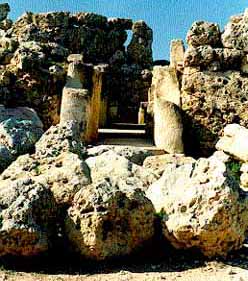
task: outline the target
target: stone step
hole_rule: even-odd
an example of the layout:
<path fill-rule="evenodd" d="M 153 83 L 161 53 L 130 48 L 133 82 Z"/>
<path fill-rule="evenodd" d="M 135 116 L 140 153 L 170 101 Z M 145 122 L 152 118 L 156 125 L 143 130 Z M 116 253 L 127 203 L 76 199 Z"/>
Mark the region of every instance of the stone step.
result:
<path fill-rule="evenodd" d="M 99 139 L 108 138 L 147 138 L 145 129 L 117 129 L 109 128 L 105 128 L 103 129 L 98 129 L 99 137 Z"/>
<path fill-rule="evenodd" d="M 112 123 L 110 126 L 111 129 L 132 130 L 145 130 L 146 126 L 146 124 L 142 124 L 130 123 Z"/>

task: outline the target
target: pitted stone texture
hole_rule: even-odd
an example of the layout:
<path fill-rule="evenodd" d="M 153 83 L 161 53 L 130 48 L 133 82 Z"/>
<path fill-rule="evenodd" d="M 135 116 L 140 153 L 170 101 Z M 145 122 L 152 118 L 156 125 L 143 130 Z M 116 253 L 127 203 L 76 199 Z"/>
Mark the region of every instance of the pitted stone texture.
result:
<path fill-rule="evenodd" d="M 42 66 L 45 62 L 46 57 L 43 51 L 43 49 L 37 42 L 33 41 L 28 41 L 30 42 L 23 42 L 15 52 L 13 57 L 11 61 L 11 64 L 15 65 L 18 69 L 23 70 L 21 71 L 31 72 L 35 69 Z"/>
<path fill-rule="evenodd" d="M 134 23 L 132 28 L 133 34 L 131 41 L 127 48 L 127 53 L 129 61 L 149 68 L 152 64 L 153 59 L 152 58 L 152 49 L 153 33 L 151 28 L 143 21 L 138 21 Z"/>
<path fill-rule="evenodd" d="M 36 144 L 36 154 L 40 157 L 53 157 L 58 155 L 63 152 L 70 152 L 78 154 L 81 158 L 85 156 L 86 150 L 80 138 L 79 133 L 79 127 L 77 123 L 73 121 L 67 121 L 67 122 L 50 127 L 42 136 L 40 140 Z"/>
<path fill-rule="evenodd" d="M 34 256 L 45 252 L 50 248 L 53 236 L 55 235 L 56 209 L 56 205 L 52 194 L 47 185 L 36 183 L 30 178 L 27 177 L 20 180 L 13 181 L 10 185 L 5 185 L 1 180 L 0 197 L 0 256 L 8 255 L 21 256 Z"/>
<path fill-rule="evenodd" d="M 35 111 L 31 109 L 26 107 L 10 108 L 5 108 L 4 106 L 0 106 L 0 156 L 1 162 L 0 166 L 2 171 L 19 155 L 27 153 L 33 151 L 35 144 L 43 133 L 43 125 Z"/>
<path fill-rule="evenodd" d="M 196 69 L 190 73 L 187 69 L 189 74 L 185 73 L 183 79 L 182 92 L 181 96 L 182 100 L 182 104 L 184 125 L 186 151 L 192 153 L 198 152 L 201 155 L 209 156 L 213 151 L 218 139 L 222 134 L 224 128 L 227 124 L 238 123 L 244 127 L 248 127 L 247 99 L 248 83 L 248 79 L 240 74 L 238 71 L 216 72 L 200 71 Z"/>
<path fill-rule="evenodd" d="M 248 162 L 248 129 L 239 125 L 240 124 L 228 124 L 224 129 L 224 136 L 220 138 L 221 139 L 217 142 L 216 147 L 218 150 L 223 151 L 231 155 L 235 158 L 244 162 Z"/>
<path fill-rule="evenodd" d="M 220 45 L 220 30 L 218 25 L 217 24 L 204 21 L 198 21 L 193 23 L 187 34 L 186 40 L 189 46 L 193 46 L 195 47 L 203 45 L 209 45 L 214 47 Z"/>
<path fill-rule="evenodd" d="M 105 260 L 110 258 L 119 257 L 133 253 L 136 250 L 144 246 L 144 243 L 148 241 L 153 237 L 154 231 L 154 209 L 151 201 L 147 199 L 142 191 L 132 186 L 126 189 L 119 185 L 112 183 L 110 179 L 106 179 L 82 189 L 76 194 L 72 205 L 69 209 L 65 224 L 65 231 L 74 250 L 84 257 L 95 260 Z"/>
<path fill-rule="evenodd" d="M 201 158 L 195 163 L 185 164 L 177 168 L 172 166 L 168 166 L 163 175 L 157 182 L 152 185 L 146 193 L 147 197 L 152 201 L 157 212 L 160 213 L 163 234 L 172 244 L 175 248 L 182 249 L 196 248 L 202 252 L 206 257 L 225 256 L 231 251 L 241 248 L 246 237 L 248 212 L 247 204 L 248 200 L 247 196 L 242 193 L 238 183 L 234 178 L 229 175 L 226 165 L 219 157 L 214 156 L 207 159 Z"/>
<path fill-rule="evenodd" d="M 165 155 L 161 155 L 151 156 L 146 158 L 143 164 L 144 167 L 150 169 L 155 173 L 160 176 L 162 176 L 163 173 L 168 166 L 172 165 L 176 165 L 176 167 L 179 167 L 185 164 L 188 164 L 193 163 L 197 160 L 195 160 L 191 157 L 188 157 L 182 154 L 163 154 Z"/>
<path fill-rule="evenodd" d="M 129 146 L 124 146 L 120 145 L 116 146 L 110 145 L 101 145 L 93 147 L 87 150 L 87 156 L 89 157 L 93 157 L 98 156 L 108 151 L 113 151 L 117 154 L 126 158 L 133 163 L 138 165 L 142 165 L 145 159 L 148 157 L 153 155 L 153 152 L 148 150 L 137 147 Z"/>
<path fill-rule="evenodd" d="M 117 154 L 113 151 L 108 151 L 96 157 L 91 157 L 86 160 L 87 165 L 91 168 L 91 175 L 93 183 L 110 177 L 112 181 L 118 183 L 118 185 L 127 186 L 131 185 L 142 190 L 146 190 L 154 182 L 155 182 L 158 177 L 150 170 L 142 167 L 133 163 L 126 158 Z"/>
<path fill-rule="evenodd" d="M 0 21 L 2 21 L 6 19 L 8 15 L 8 14 L 10 11 L 10 7 L 8 3 L 2 3 L 4 4 L 0 4 Z"/>
<path fill-rule="evenodd" d="M 222 42 L 224 47 L 226 48 L 242 50 L 246 52 L 248 52 L 248 13 L 246 9 L 245 13 L 237 16 L 234 16 L 230 18 L 230 22 L 226 25 L 224 32 L 222 35 Z"/>
<path fill-rule="evenodd" d="M 243 51 L 239 50 L 223 48 L 213 48 L 208 45 L 204 46 L 194 47 L 189 47 L 185 53 L 184 62 L 185 66 L 197 67 L 201 66 L 201 70 L 217 71 L 223 70 L 240 70 L 244 56 L 245 56 Z"/>
<path fill-rule="evenodd" d="M 29 177 L 36 182 L 44 184 L 50 188 L 58 205 L 70 205 L 74 196 L 82 187 L 91 183 L 90 170 L 83 160 L 80 159 L 78 155 L 69 152 L 65 152 L 56 157 L 39 158 L 35 155 L 27 155 L 21 156 L 6 169 L 0 176 L 0 184 L 7 186 L 17 179 L 22 179 Z"/>

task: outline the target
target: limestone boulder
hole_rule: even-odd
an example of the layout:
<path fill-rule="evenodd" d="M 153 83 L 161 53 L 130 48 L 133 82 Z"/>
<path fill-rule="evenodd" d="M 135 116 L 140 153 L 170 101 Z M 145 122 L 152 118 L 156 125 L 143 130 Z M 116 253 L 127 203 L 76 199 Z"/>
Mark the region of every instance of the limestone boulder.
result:
<path fill-rule="evenodd" d="M 222 41 L 223 45 L 225 48 L 242 50 L 246 52 L 248 51 L 248 45 L 247 32 L 248 20 L 247 22 L 248 16 L 248 9 L 246 9 L 244 13 L 240 15 L 234 16 L 230 18 L 230 22 L 226 25 L 224 32 L 222 35 Z"/>
<path fill-rule="evenodd" d="M 72 121 L 67 121 L 62 124 L 59 124 L 55 126 L 51 126 L 42 136 L 35 146 L 36 151 L 36 155 L 39 155 L 39 157 L 53 157 L 58 155 L 63 152 L 71 152 L 77 154 L 83 158 L 86 153 L 85 147 L 80 139 L 79 131 L 79 127 L 77 123 L 71 120 Z"/>
<path fill-rule="evenodd" d="M 0 156 L 1 162 L 0 166 L 2 171 L 18 156 L 33 151 L 36 143 L 43 133 L 43 124 L 34 110 L 26 107 L 10 108 L 5 108 L 4 106 L 0 106 Z"/>
<path fill-rule="evenodd" d="M 185 149 L 187 153 L 194 154 L 209 156 L 215 149 L 215 145 L 222 134 L 225 126 L 232 123 L 239 123 L 241 126 L 248 127 L 247 99 L 248 79 L 238 71 L 213 72 L 207 71 L 203 71 L 191 68 L 191 72 L 185 69 L 185 73 L 183 77 L 181 99 L 182 97 L 182 104 L 184 128 L 184 137 Z"/>
<path fill-rule="evenodd" d="M 178 167 L 183 166 L 181 165 L 187 164 L 194 163 L 196 160 L 191 157 L 188 157 L 182 154 L 164 154 L 162 155 L 157 155 L 148 157 L 144 160 L 143 167 L 150 169 L 158 175 L 161 176 L 167 167 L 171 165 Z"/>
<path fill-rule="evenodd" d="M 89 167 L 91 171 L 91 176 L 93 183 L 94 183 L 109 177 L 117 184 L 123 186 L 127 186 L 131 185 L 142 190 L 147 190 L 150 185 L 159 177 L 153 173 L 152 170 L 142 167 L 133 163 L 126 158 L 117 154 L 113 151 L 108 151 L 96 157 L 91 157 L 87 158 L 85 162 Z"/>
<path fill-rule="evenodd" d="M 42 137 L 36 144 L 36 150 L 34 154 L 30 155 L 28 154 L 21 156 L 6 169 L 0 176 L 0 186 L 5 185 L 7 186 L 17 179 L 22 179 L 26 177 L 32 178 L 35 182 L 44 184 L 49 187 L 52 192 L 56 202 L 60 206 L 69 206 L 74 196 L 82 187 L 91 183 L 91 177 L 89 168 L 82 158 L 85 149 L 78 136 L 77 124 L 72 121 L 71 122 L 67 122 L 62 125 L 52 126 Z"/>
<path fill-rule="evenodd" d="M 9 185 L 1 185 L 0 192 L 0 256 L 10 255 L 17 256 L 34 256 L 46 252 L 50 247 L 55 234 L 56 216 L 56 205 L 52 193 L 47 185 L 34 182 L 31 178 L 27 177 L 14 181 Z"/>
<path fill-rule="evenodd" d="M 205 46 L 193 47 L 189 47 L 186 52 L 184 58 L 184 64 L 186 67 L 189 66 L 205 66 L 211 63 L 214 59 L 214 50 L 211 46 L 207 45 L 203 45 Z"/>
<path fill-rule="evenodd" d="M 220 36 L 221 35 L 219 27 L 217 24 L 204 21 L 198 21 L 193 23 L 187 34 L 186 40 L 189 46 L 193 46 L 195 47 L 203 45 L 217 46 L 221 43 Z"/>
<path fill-rule="evenodd" d="M 152 239 L 154 232 L 154 209 L 150 200 L 146 198 L 144 192 L 134 187 L 124 188 L 118 184 L 114 184 L 110 179 L 105 179 L 80 190 L 75 196 L 72 206 L 68 209 L 68 214 L 65 221 L 65 231 L 73 249 L 83 257 L 94 260 L 104 260 L 116 257 L 124 256 L 132 253 L 140 248 L 144 247 L 145 243 Z"/>
<path fill-rule="evenodd" d="M 17 179 L 22 179 L 29 176 L 35 182 L 44 184 L 49 187 L 52 192 L 56 202 L 60 206 L 64 205 L 69 206 L 74 196 L 82 187 L 91 183 L 90 170 L 83 160 L 80 159 L 78 155 L 68 152 L 64 152 L 56 157 L 40 158 L 35 154 L 33 155 L 25 155 L 21 156 L 6 169 L 0 176 L 0 186 L 7 186 Z"/>
<path fill-rule="evenodd" d="M 117 154 L 126 158 L 133 163 L 138 165 L 142 165 L 145 159 L 148 157 L 153 155 L 153 152 L 142 148 L 130 146 L 124 146 L 120 145 L 116 146 L 110 145 L 100 145 L 87 149 L 87 153 L 88 157 L 93 157 L 98 156 L 108 151 L 113 151 Z"/>
<path fill-rule="evenodd" d="M 240 124 L 228 124 L 224 129 L 224 136 L 220 138 L 221 139 L 217 142 L 216 147 L 218 150 L 223 151 L 231 155 L 235 158 L 244 162 L 248 162 L 248 141 L 247 143 L 248 135 L 248 129 L 239 125 Z"/>
<path fill-rule="evenodd" d="M 199 159 L 196 163 L 189 163 L 178 167 L 170 165 L 164 172 L 162 177 L 148 189 L 146 193 L 147 197 L 152 201 L 157 212 L 160 215 L 164 238 L 165 236 L 176 249 L 186 249 L 195 248 L 200 250 L 206 257 L 225 256 L 231 251 L 241 248 L 246 237 L 248 209 L 247 207 L 248 199 L 247 195 L 243 193 L 234 177 L 230 175 L 228 166 L 229 160 L 227 156 L 223 153 L 219 153 L 207 159 L 203 158 Z"/>

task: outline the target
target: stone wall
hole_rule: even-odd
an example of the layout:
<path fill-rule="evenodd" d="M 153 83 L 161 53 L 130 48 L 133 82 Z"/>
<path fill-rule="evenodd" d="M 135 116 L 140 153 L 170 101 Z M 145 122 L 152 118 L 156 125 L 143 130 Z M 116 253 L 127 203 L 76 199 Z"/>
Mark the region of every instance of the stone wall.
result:
<path fill-rule="evenodd" d="M 213 150 L 218 138 L 223 132 L 223 128 L 230 123 L 237 123 L 248 128 L 248 87 L 247 66 L 248 44 L 247 36 L 248 22 L 248 10 L 243 14 L 232 17 L 226 27 L 223 33 L 220 32 L 220 27 L 216 24 L 202 21 L 193 23 L 187 35 L 188 48 L 184 57 L 184 70 L 181 95 L 184 125 L 186 152 L 198 155 L 209 155 Z"/>
<path fill-rule="evenodd" d="M 113 104 L 117 105 L 117 120 L 128 118 L 125 113 L 137 118 L 139 102 L 147 99 L 147 93 L 151 80 L 150 69 L 152 65 L 152 30 L 142 21 L 133 23 L 130 19 L 109 18 L 99 15 L 85 12 L 74 14 L 66 12 L 56 12 L 37 14 L 28 12 L 23 15 L 13 24 L 6 19 L 9 10 L 4 5 L 0 6 L 0 10 L 6 11 L 0 21 L 0 103 L 9 106 L 18 106 L 22 105 L 29 106 L 37 110 L 46 127 L 59 122 L 59 112 L 61 100 L 62 90 L 66 82 L 66 75 L 68 66 L 67 57 L 71 54 L 82 54 L 84 63 L 90 63 L 94 65 L 103 64 L 109 64 L 109 71 L 103 83 L 103 94 L 109 107 Z M 126 48 L 127 30 L 132 30 L 132 38 L 130 44 Z"/>

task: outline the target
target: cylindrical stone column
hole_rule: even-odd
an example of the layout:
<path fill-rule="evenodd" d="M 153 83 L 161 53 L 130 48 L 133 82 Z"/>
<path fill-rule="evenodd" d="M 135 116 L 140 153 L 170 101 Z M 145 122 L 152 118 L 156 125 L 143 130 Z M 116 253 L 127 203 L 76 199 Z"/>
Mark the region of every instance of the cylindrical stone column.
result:
<path fill-rule="evenodd" d="M 63 91 L 61 108 L 60 119 L 60 123 L 71 120 L 78 122 L 80 131 L 82 138 L 84 138 L 84 135 L 86 131 L 89 115 L 90 95 L 88 90 L 86 89 L 72 88 L 68 87 L 64 87 Z"/>
<path fill-rule="evenodd" d="M 179 107 L 175 104 L 165 100 L 155 97 L 154 104 L 154 137 L 155 145 L 159 148 L 164 150 L 169 153 L 183 153 L 184 151 L 183 141 L 182 140 L 183 128 L 180 111 Z"/>

